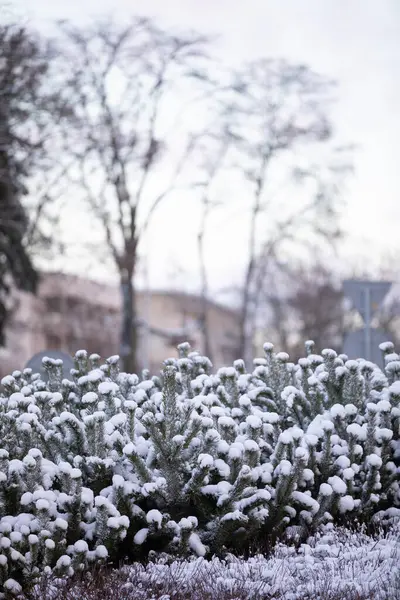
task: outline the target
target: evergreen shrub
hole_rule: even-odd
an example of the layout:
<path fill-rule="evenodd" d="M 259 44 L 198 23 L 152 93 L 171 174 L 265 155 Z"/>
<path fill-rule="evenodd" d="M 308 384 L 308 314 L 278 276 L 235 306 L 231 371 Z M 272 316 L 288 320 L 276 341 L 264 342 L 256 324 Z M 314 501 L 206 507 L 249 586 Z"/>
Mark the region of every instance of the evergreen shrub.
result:
<path fill-rule="evenodd" d="M 328 521 L 341 525 L 357 520 L 365 523 L 394 521 L 400 514 L 400 359 L 389 342 L 381 346 L 386 365 L 384 370 L 366 360 L 351 360 L 328 349 L 315 355 L 312 341 L 306 344 L 307 356 L 294 365 L 285 352 L 275 353 L 272 344 L 264 344 L 265 357 L 254 359 L 254 369 L 248 373 L 242 360 L 213 374 L 210 361 L 181 343 L 178 358 L 166 360 L 161 376 L 137 375 L 120 372 L 116 355 L 101 363 L 100 356 L 77 351 L 71 380 L 62 379 L 62 361 L 44 359 L 48 382 L 26 369 L 3 378 L 0 399 L 0 581 L 4 593 L 18 595 L 19 586 L 30 587 L 41 574 L 70 575 L 95 563 L 144 560 L 156 553 L 166 552 L 177 557 L 222 555 L 226 552 L 241 552 L 262 546 L 263 541 L 294 538 L 302 541 Z"/>

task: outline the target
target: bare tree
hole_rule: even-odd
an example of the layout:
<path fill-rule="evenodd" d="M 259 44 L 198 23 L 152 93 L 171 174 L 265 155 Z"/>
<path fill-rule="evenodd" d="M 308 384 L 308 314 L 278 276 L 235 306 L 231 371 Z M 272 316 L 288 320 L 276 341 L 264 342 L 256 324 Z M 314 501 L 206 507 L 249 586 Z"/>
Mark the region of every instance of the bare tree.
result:
<path fill-rule="evenodd" d="M 264 337 L 289 353 L 293 361 L 304 355 L 304 342 L 309 339 L 314 340 L 318 352 L 327 347 L 341 352 L 344 335 L 349 325 L 346 319 L 346 310 L 340 278 L 336 275 L 327 261 L 317 258 L 309 259 L 305 262 L 294 261 L 290 264 L 280 262 L 275 259 L 270 262 L 270 267 L 266 276 L 262 294 L 262 316 L 261 323 Z"/>
<path fill-rule="evenodd" d="M 205 137 L 205 145 L 200 146 L 200 150 L 204 157 L 201 164 L 203 180 L 199 182 L 198 186 L 200 190 L 201 214 L 197 238 L 197 245 L 200 273 L 200 284 L 201 310 L 200 325 L 203 341 L 203 354 L 213 361 L 210 339 L 208 310 L 210 298 L 210 293 L 208 279 L 208 274 L 205 254 L 207 230 L 211 211 L 221 204 L 221 200 L 213 197 L 212 193 L 213 185 L 224 167 L 225 160 L 229 151 L 230 141 L 229 136 L 216 137 L 214 133 Z"/>
<path fill-rule="evenodd" d="M 199 136 L 199 129 L 194 131 L 187 127 L 185 117 L 188 104 L 198 96 L 204 95 L 209 83 L 205 70 L 207 38 L 193 34 L 174 35 L 158 28 L 150 20 L 137 18 L 125 26 L 101 22 L 86 30 L 80 30 L 64 23 L 62 29 L 65 35 L 63 50 L 65 61 L 65 87 L 76 108 L 68 133 L 69 151 L 75 158 L 77 190 L 84 190 L 83 198 L 102 227 L 107 245 L 119 275 L 123 308 L 123 318 L 120 353 L 127 371 L 137 370 L 137 335 L 134 279 L 137 268 L 139 246 L 158 206 L 176 189 L 184 189 L 191 179 L 188 173 L 189 162 Z"/>
<path fill-rule="evenodd" d="M 400 340 L 400 306 L 397 268 L 380 268 L 360 271 L 327 256 L 320 256 L 317 248 L 311 254 L 304 260 L 279 261 L 276 256 L 272 256 L 264 275 L 256 327 L 261 343 L 266 340 L 271 341 L 290 354 L 291 358 L 295 360 L 304 355 L 304 342 L 309 339 L 314 340 L 318 352 L 327 347 L 341 352 L 346 335 L 363 326 L 362 317 L 345 298 L 342 287 L 343 273 L 356 279 L 375 281 L 393 281 L 394 285 L 381 306 L 377 308 L 371 326 L 382 329 L 398 347 Z"/>
<path fill-rule="evenodd" d="M 241 294 L 239 355 L 249 361 L 252 351 L 252 338 L 264 269 L 272 254 L 278 254 L 282 248 L 297 241 L 302 237 L 299 233 L 305 226 L 312 236 L 321 235 L 334 238 L 336 234 L 334 194 L 327 194 L 318 171 L 314 169 L 312 155 L 307 155 L 308 148 L 315 147 L 321 152 L 321 148 L 328 145 L 331 135 L 331 128 L 327 114 L 327 108 L 330 102 L 331 83 L 302 65 L 292 65 L 284 61 L 264 60 L 252 63 L 235 75 L 225 99 L 222 121 L 235 150 L 231 154 L 234 168 L 242 174 L 243 195 L 250 204 L 250 217 L 247 259 Z M 301 192 L 294 187 L 290 190 L 289 181 L 294 182 L 293 174 Z M 261 255 L 263 263 L 257 260 Z"/>

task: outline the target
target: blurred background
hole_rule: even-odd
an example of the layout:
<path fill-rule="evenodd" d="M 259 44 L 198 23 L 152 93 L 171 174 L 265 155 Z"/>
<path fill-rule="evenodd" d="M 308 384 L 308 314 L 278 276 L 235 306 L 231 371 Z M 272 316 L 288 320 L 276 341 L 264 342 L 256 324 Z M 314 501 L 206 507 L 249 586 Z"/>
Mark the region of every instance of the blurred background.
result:
<path fill-rule="evenodd" d="M 81 348 L 107 356 L 119 353 L 126 371 L 148 368 L 157 373 L 164 358 L 176 355 L 176 345 L 185 340 L 220 366 L 241 357 L 249 363 L 267 340 L 296 360 L 304 353 L 304 341 L 313 338 L 317 352 L 326 347 L 379 361 L 378 342 L 400 338 L 399 252 L 400 184 L 397 147 L 400 134 L 400 3 L 396 0 L 307 0 L 249 0 L 245 3 L 225 0 L 145 0 L 69 0 L 0 0 L 0 376 L 22 367 L 36 353 L 47 349 L 72 353 Z"/>

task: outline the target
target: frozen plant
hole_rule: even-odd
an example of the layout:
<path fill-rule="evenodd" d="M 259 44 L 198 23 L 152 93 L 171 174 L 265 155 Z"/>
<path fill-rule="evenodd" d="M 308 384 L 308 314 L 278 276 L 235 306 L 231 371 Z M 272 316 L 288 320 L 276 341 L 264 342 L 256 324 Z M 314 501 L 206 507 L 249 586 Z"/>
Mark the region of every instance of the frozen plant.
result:
<path fill-rule="evenodd" d="M 386 372 L 366 360 L 350 361 L 328 349 L 317 355 L 312 344 L 307 342 L 307 356 L 294 365 L 285 352 L 275 353 L 272 344 L 265 344 L 265 357 L 254 359 L 254 369 L 248 374 L 241 359 L 213 374 L 211 362 L 185 344 L 179 345 L 179 357 L 166 360 L 161 376 L 125 374 L 119 371 L 118 357 L 111 357 L 102 364 L 99 356 L 80 351 L 76 354 L 73 381 L 61 380 L 60 362 L 44 359 L 49 376 L 47 384 L 28 369 L 3 378 L 0 401 L 0 577 L 9 594 L 19 585 L 32 586 L 41 572 L 70 575 L 98 562 L 141 559 L 156 551 L 183 557 L 191 552 L 198 556 L 263 549 L 284 535 L 302 540 L 328 523 L 395 521 L 400 515 L 399 465 L 400 461 L 400 382 L 393 348 L 386 348 Z"/>

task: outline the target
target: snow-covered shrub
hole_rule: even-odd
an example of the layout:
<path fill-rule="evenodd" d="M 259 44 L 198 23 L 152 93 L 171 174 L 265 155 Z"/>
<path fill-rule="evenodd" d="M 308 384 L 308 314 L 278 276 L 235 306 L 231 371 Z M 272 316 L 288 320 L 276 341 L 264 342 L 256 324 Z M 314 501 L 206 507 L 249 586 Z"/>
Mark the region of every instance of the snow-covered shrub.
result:
<path fill-rule="evenodd" d="M 89 572 L 79 573 L 69 580 L 44 577 L 38 582 L 29 600 L 75 600 L 79 598 L 87 600 L 160 600 L 331 600 L 398 600 L 400 596 L 400 529 L 398 525 L 384 532 L 380 531 L 372 536 L 335 527 L 328 524 L 298 548 L 288 547 L 280 543 L 269 556 L 255 555 L 246 560 L 228 554 L 223 561 L 217 557 L 207 560 L 202 558 L 176 559 L 167 560 L 161 555 L 144 565 L 138 562 L 115 569 L 100 567 Z"/>
<path fill-rule="evenodd" d="M 101 366 L 99 356 L 80 351 L 76 354 L 73 381 L 61 380 L 62 362 L 45 358 L 44 364 L 49 376 L 46 383 L 28 369 L 1 380 L 5 391 L 0 398 L 0 578 L 5 588 L 34 580 L 42 572 L 71 573 L 95 562 L 140 558 L 159 550 L 183 556 L 191 551 L 199 556 L 241 549 L 284 534 L 301 539 L 326 521 L 367 520 L 378 517 L 390 520 L 400 515 L 399 467 L 400 455 L 400 362 L 391 345 L 385 344 L 386 372 L 366 360 L 350 361 L 329 349 L 314 355 L 312 343 L 307 343 L 307 356 L 294 366 L 286 353 L 275 353 L 271 344 L 265 344 L 265 358 L 255 359 L 253 372 L 247 374 L 242 360 L 212 375 L 210 361 L 181 344 L 179 359 L 167 359 L 161 379 L 144 372 L 142 378 L 119 372 L 118 357 L 111 357 Z"/>

